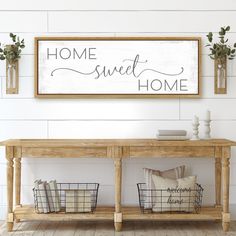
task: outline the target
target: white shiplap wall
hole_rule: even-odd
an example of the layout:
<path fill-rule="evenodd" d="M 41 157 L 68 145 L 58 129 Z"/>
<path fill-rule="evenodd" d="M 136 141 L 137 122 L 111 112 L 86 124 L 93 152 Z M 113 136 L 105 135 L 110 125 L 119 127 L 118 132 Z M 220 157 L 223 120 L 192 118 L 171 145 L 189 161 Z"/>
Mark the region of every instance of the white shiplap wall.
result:
<path fill-rule="evenodd" d="M 214 95 L 213 86 L 213 63 L 208 57 L 206 48 L 202 47 L 203 69 L 203 95 L 201 99 L 173 99 L 123 100 L 38 100 L 33 97 L 33 65 L 34 61 L 33 40 L 35 36 L 201 36 L 205 45 L 205 34 L 209 31 L 217 32 L 221 25 L 231 25 L 232 30 L 229 36 L 231 41 L 236 42 L 236 1 L 204 0 L 193 1 L 185 0 L 176 1 L 138 0 L 99 0 L 88 0 L 84 1 L 72 0 L 10 1 L 2 0 L 0 6 L 1 23 L 0 28 L 0 42 L 7 42 L 9 32 L 15 32 L 25 39 L 27 45 L 20 61 L 20 93 L 16 95 L 5 95 L 5 62 L 0 62 L 0 140 L 11 138 L 154 138 L 157 128 L 181 128 L 191 130 L 191 120 L 194 114 L 199 115 L 203 119 L 206 109 L 212 110 L 212 131 L 213 137 L 222 137 L 236 140 L 236 61 L 229 63 L 228 95 Z M 111 205 L 114 201 L 113 178 L 113 163 L 108 160 L 85 159 L 79 160 L 62 159 L 54 160 L 43 159 L 39 160 L 23 159 L 23 178 L 22 185 L 23 202 L 32 202 L 32 184 L 35 178 L 50 179 L 56 179 L 63 182 L 78 181 L 97 181 L 101 183 L 101 190 L 99 196 L 99 203 Z M 151 160 L 141 159 L 124 162 L 123 181 L 124 185 L 123 198 L 124 204 L 137 204 L 136 182 L 143 181 L 142 168 L 146 166 L 164 169 L 181 164 L 187 164 L 189 174 L 197 174 L 205 189 L 204 204 L 214 201 L 214 168 L 210 159 L 202 160 L 193 159 L 189 160 L 183 158 L 172 160 Z M 6 207 L 6 164 L 3 148 L 0 148 L 0 219 L 4 219 Z M 236 204 L 236 150 L 233 149 L 231 180 L 231 204 Z"/>

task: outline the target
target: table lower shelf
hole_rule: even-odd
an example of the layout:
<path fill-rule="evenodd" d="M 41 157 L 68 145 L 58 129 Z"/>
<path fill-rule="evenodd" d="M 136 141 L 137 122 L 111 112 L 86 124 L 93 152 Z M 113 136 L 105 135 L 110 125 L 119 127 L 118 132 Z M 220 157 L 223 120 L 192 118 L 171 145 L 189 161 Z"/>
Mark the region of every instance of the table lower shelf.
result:
<path fill-rule="evenodd" d="M 98 207 L 94 213 L 63 213 L 65 212 L 56 213 L 40 214 L 36 213 L 34 207 L 29 205 L 25 205 L 23 206 L 19 206 L 15 208 L 14 213 L 14 218 L 20 220 L 24 219 L 25 220 L 45 220 L 54 221 L 87 220 L 114 220 L 114 211 L 115 211 L 114 207 Z M 181 220 L 185 221 L 190 220 L 221 220 L 222 218 L 221 211 L 222 213 L 222 208 L 208 207 L 202 207 L 201 211 L 197 214 L 186 213 L 170 213 L 172 214 L 164 213 L 154 213 L 152 214 L 142 213 L 138 207 L 123 207 L 122 210 L 123 220 L 159 220 L 157 221 Z"/>
<path fill-rule="evenodd" d="M 49 213 L 45 214 L 41 213 L 40 214 L 35 212 L 35 208 L 29 205 L 25 205 L 20 207 L 19 206 L 15 208 L 14 213 L 14 215 L 15 219 L 34 220 L 45 220 L 56 221 L 60 221 L 69 220 L 67 221 L 74 220 L 113 220 L 114 218 L 114 214 L 115 208 L 113 207 L 98 207 L 95 212 L 91 213 L 67 213 L 63 212 L 53 213 Z"/>
<path fill-rule="evenodd" d="M 141 213 L 140 209 L 137 207 L 128 207 L 122 209 L 123 217 L 124 220 L 156 220 L 161 221 L 178 220 L 182 221 L 195 220 L 221 220 L 222 218 L 222 208 L 208 207 L 202 207 L 200 213 L 149 213 Z"/>

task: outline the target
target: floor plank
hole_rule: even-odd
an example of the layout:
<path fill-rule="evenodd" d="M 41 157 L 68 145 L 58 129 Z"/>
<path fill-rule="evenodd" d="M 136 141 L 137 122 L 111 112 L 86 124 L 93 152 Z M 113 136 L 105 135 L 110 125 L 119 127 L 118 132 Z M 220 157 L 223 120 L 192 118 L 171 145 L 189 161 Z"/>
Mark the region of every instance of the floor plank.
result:
<path fill-rule="evenodd" d="M 13 229 L 13 231 L 9 233 L 10 232 L 7 232 L 6 222 L 5 222 L 1 225 L 0 230 L 0 236 L 9 236 L 18 235 L 22 235 L 22 230 L 21 232 L 22 224 L 24 223 L 19 222 L 21 223 L 15 223 Z M 34 225 L 32 225 L 34 224 L 30 225 L 30 227 L 33 231 L 34 229 Z M 24 235 L 27 235 L 27 233 L 26 231 Z M 25 227 L 24 231 L 26 229 Z M 39 221 L 38 224 L 40 223 Z M 17 235 L 16 233 L 17 231 Z M 29 227 L 29 224 L 28 225 Z"/>
<path fill-rule="evenodd" d="M 134 235 L 137 236 L 144 236 L 146 235 L 155 236 L 155 233 L 153 229 L 154 227 L 153 222 L 134 222 Z"/>
<path fill-rule="evenodd" d="M 122 227 L 122 231 L 120 232 L 115 232 L 115 236 L 135 236 L 134 227 L 134 222 L 130 221 L 132 222 L 124 222 Z"/>
<path fill-rule="evenodd" d="M 31 236 L 33 235 L 35 231 L 37 231 L 40 224 L 40 221 L 34 221 L 28 222 L 26 221 L 24 222 L 25 221 L 18 223 L 15 225 L 19 224 L 19 225 L 16 230 L 15 229 L 12 233 L 13 236 Z"/>
<path fill-rule="evenodd" d="M 37 231 L 34 232 L 33 236 L 53 236 L 55 232 L 56 231 L 59 224 L 59 222 L 43 222 L 45 221 L 41 222 L 37 230 Z"/>
<path fill-rule="evenodd" d="M 147 221 L 131 222 L 123 222 L 123 230 L 120 232 L 115 232 L 113 223 L 108 221 L 109 222 L 80 222 L 76 221 L 66 222 L 56 222 L 34 221 L 25 221 L 15 224 L 14 225 L 14 229 L 12 233 L 7 233 L 6 227 L 6 223 L 3 223 L 0 227 L 0 236 L 236 236 L 236 222 L 231 223 L 230 231 L 225 234 L 222 230 L 221 223 L 217 222 L 151 222 Z"/>
<path fill-rule="evenodd" d="M 76 230 L 76 228 L 77 222 L 73 221 L 70 222 L 66 221 L 67 222 L 60 222 L 57 227 L 54 235 L 59 236 L 69 236 L 74 235 L 74 234 Z"/>
<path fill-rule="evenodd" d="M 96 226 L 96 222 L 77 222 L 76 229 L 74 235 L 75 236 L 94 236 L 95 234 Z"/>
<path fill-rule="evenodd" d="M 113 222 L 98 222 L 96 225 L 96 227 L 95 236 L 114 236 L 115 234 L 114 230 L 114 226 Z"/>

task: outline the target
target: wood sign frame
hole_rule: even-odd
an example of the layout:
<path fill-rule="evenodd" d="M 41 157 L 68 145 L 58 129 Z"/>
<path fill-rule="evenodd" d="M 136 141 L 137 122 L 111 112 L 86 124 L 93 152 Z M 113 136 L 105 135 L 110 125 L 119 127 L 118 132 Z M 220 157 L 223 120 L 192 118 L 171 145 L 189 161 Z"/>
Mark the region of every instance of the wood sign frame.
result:
<path fill-rule="evenodd" d="M 201 38 L 197 37 L 35 37 L 35 97 L 40 98 L 177 98 L 198 98 L 201 94 Z"/>

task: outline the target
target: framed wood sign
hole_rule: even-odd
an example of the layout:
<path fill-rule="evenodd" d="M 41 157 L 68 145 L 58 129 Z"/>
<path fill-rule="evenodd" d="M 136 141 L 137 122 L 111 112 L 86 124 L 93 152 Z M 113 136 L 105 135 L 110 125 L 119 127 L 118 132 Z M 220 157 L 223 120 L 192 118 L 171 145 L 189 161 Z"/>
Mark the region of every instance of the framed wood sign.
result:
<path fill-rule="evenodd" d="M 167 97 L 200 97 L 200 52 L 201 42 L 200 38 L 169 38 L 146 37 L 144 38 L 129 38 L 125 37 L 119 38 L 103 38 L 37 37 L 35 40 L 35 96 L 45 98 L 121 98 L 144 98 Z"/>

